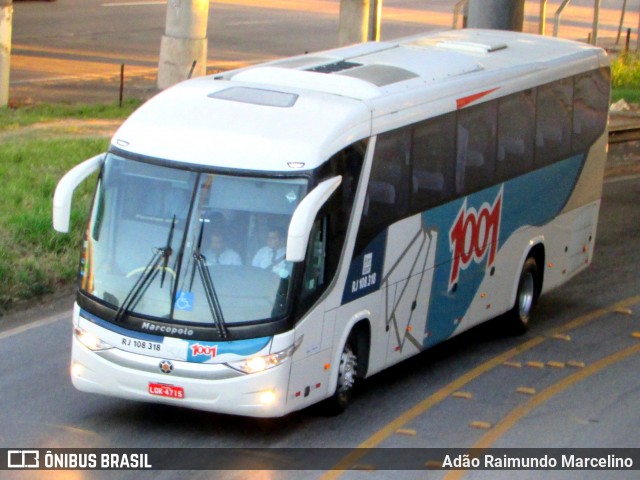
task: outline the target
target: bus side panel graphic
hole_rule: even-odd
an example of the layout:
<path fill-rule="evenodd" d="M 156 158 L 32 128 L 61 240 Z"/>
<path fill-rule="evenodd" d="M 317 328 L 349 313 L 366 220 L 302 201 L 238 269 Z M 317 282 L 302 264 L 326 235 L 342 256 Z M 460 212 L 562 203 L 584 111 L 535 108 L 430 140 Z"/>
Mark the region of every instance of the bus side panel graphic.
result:
<path fill-rule="evenodd" d="M 497 257 L 505 253 L 500 250 L 515 232 L 530 226 L 544 226 L 561 212 L 572 192 L 584 163 L 585 155 L 576 155 L 565 160 L 421 213 L 422 228 L 414 228 L 412 218 L 403 220 L 386 229 L 374 239 L 352 263 L 343 295 L 343 304 L 385 288 L 386 316 L 385 323 L 393 332 L 397 342 L 394 348 L 402 350 L 408 343 L 426 348 L 450 337 L 460 324 L 477 294 L 479 285 Z M 418 295 L 429 298 L 427 318 L 418 320 L 414 318 L 419 312 L 414 311 L 420 304 Z M 402 237 L 405 247 L 390 245 L 389 237 Z M 404 276 L 404 281 L 389 281 L 390 277 Z M 424 293 L 424 285 L 429 285 L 431 291 Z M 424 331 L 419 331 L 418 325 L 424 325 Z"/>

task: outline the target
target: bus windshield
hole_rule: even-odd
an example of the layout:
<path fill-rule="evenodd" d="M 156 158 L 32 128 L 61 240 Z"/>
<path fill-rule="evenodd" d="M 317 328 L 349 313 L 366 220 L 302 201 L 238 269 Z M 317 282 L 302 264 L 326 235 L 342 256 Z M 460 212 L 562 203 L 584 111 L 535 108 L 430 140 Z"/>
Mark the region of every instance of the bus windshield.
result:
<path fill-rule="evenodd" d="M 116 320 L 125 315 L 134 314 L 166 322 L 184 322 L 215 326 L 223 336 L 227 325 L 283 318 L 289 307 L 293 268 L 285 259 L 286 234 L 291 215 L 307 190 L 307 178 L 242 176 L 202 172 L 173 168 L 126 159 L 110 153 L 105 160 L 85 238 L 80 269 L 80 289 L 84 292 L 117 310 Z"/>

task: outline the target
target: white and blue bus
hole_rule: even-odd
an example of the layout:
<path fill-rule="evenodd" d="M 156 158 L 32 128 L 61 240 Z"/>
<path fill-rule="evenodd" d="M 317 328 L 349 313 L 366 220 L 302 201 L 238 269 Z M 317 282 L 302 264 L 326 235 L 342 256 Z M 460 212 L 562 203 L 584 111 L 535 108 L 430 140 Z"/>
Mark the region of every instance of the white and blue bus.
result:
<path fill-rule="evenodd" d="M 601 49 L 569 41 L 503 31 L 457 30 L 308 54 L 184 82 L 157 95 L 132 114 L 115 133 L 108 151 L 75 167 L 60 181 L 54 199 L 54 228 L 67 231 L 73 189 L 96 169 L 99 175 L 81 256 L 78 293 L 73 315 L 72 382 L 81 391 L 247 416 L 277 417 L 321 401 L 335 413 L 345 408 L 357 382 L 491 318 L 502 315 L 506 329 L 524 331 L 537 298 L 589 266 L 593 253 L 606 154 L 610 77 L 608 57 Z"/>

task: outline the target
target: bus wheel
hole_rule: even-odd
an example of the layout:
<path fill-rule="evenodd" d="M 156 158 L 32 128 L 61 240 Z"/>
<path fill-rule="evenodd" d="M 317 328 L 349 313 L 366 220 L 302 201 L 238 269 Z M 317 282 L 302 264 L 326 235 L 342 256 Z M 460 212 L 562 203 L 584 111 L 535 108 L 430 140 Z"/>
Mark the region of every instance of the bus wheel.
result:
<path fill-rule="evenodd" d="M 350 337 L 343 349 L 340 359 L 336 389 L 333 395 L 325 401 L 324 409 L 327 414 L 332 415 L 336 415 L 342 413 L 347 407 L 350 402 L 352 396 L 358 369 L 358 359 L 352 344 L 352 337 Z"/>
<path fill-rule="evenodd" d="M 537 300 L 538 294 L 537 288 L 538 276 L 538 267 L 534 257 L 529 257 L 524 264 L 519 280 L 515 303 L 513 308 L 508 314 L 508 321 L 513 332 L 517 334 L 521 334 L 527 331 L 530 324 L 531 314 Z"/>

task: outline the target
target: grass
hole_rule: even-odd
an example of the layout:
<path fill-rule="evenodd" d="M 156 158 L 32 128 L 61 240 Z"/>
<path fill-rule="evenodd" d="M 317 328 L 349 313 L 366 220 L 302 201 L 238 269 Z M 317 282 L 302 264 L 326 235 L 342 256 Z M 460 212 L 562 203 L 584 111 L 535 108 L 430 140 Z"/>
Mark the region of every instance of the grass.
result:
<path fill-rule="evenodd" d="M 77 163 L 106 149 L 109 140 L 97 138 L 76 140 L 59 138 L 55 139 L 22 140 L 4 143 L 0 148 L 0 182 L 3 186 L 3 201 L 0 210 L 0 263 L 0 308 L 5 309 L 17 301 L 30 298 L 51 292 L 63 284 L 67 284 L 75 278 L 81 236 L 95 181 L 86 181 L 78 187 L 74 195 L 70 234 L 61 234 L 54 231 L 51 222 L 52 196 L 57 182 L 62 175 Z"/>
<path fill-rule="evenodd" d="M 56 290 L 64 285 L 68 285 L 75 280 L 81 240 L 96 179 L 88 179 L 77 188 L 74 194 L 69 235 L 55 232 L 52 227 L 52 196 L 58 181 L 68 170 L 85 159 L 106 150 L 110 139 L 103 137 L 32 135 L 24 136 L 6 137 L 0 144 L 0 181 L 2 196 L 0 207 L 0 314 L 19 301 L 30 299 Z M 0 108 L 0 136 L 20 127 L 40 122 L 69 118 L 82 119 L 109 118 L 125 118 L 137 106 L 137 102 L 129 102 L 121 109 L 117 106 L 94 105 L 90 106 L 46 105 L 31 106 L 13 110 Z"/>
<path fill-rule="evenodd" d="M 19 108 L 12 109 L 8 108 L 0 108 L 0 131 L 5 130 L 22 127 L 36 123 L 68 118 L 81 119 L 117 119 L 124 118 L 140 105 L 140 102 L 136 100 L 126 100 L 121 107 L 114 104 L 89 104 L 85 105 L 55 104 L 39 104 L 23 106 Z"/>
<path fill-rule="evenodd" d="M 613 59 L 611 64 L 612 82 L 613 91 L 612 92 L 612 100 L 617 101 L 623 98 L 629 103 L 640 103 L 640 55 L 632 53 L 622 53 Z"/>

